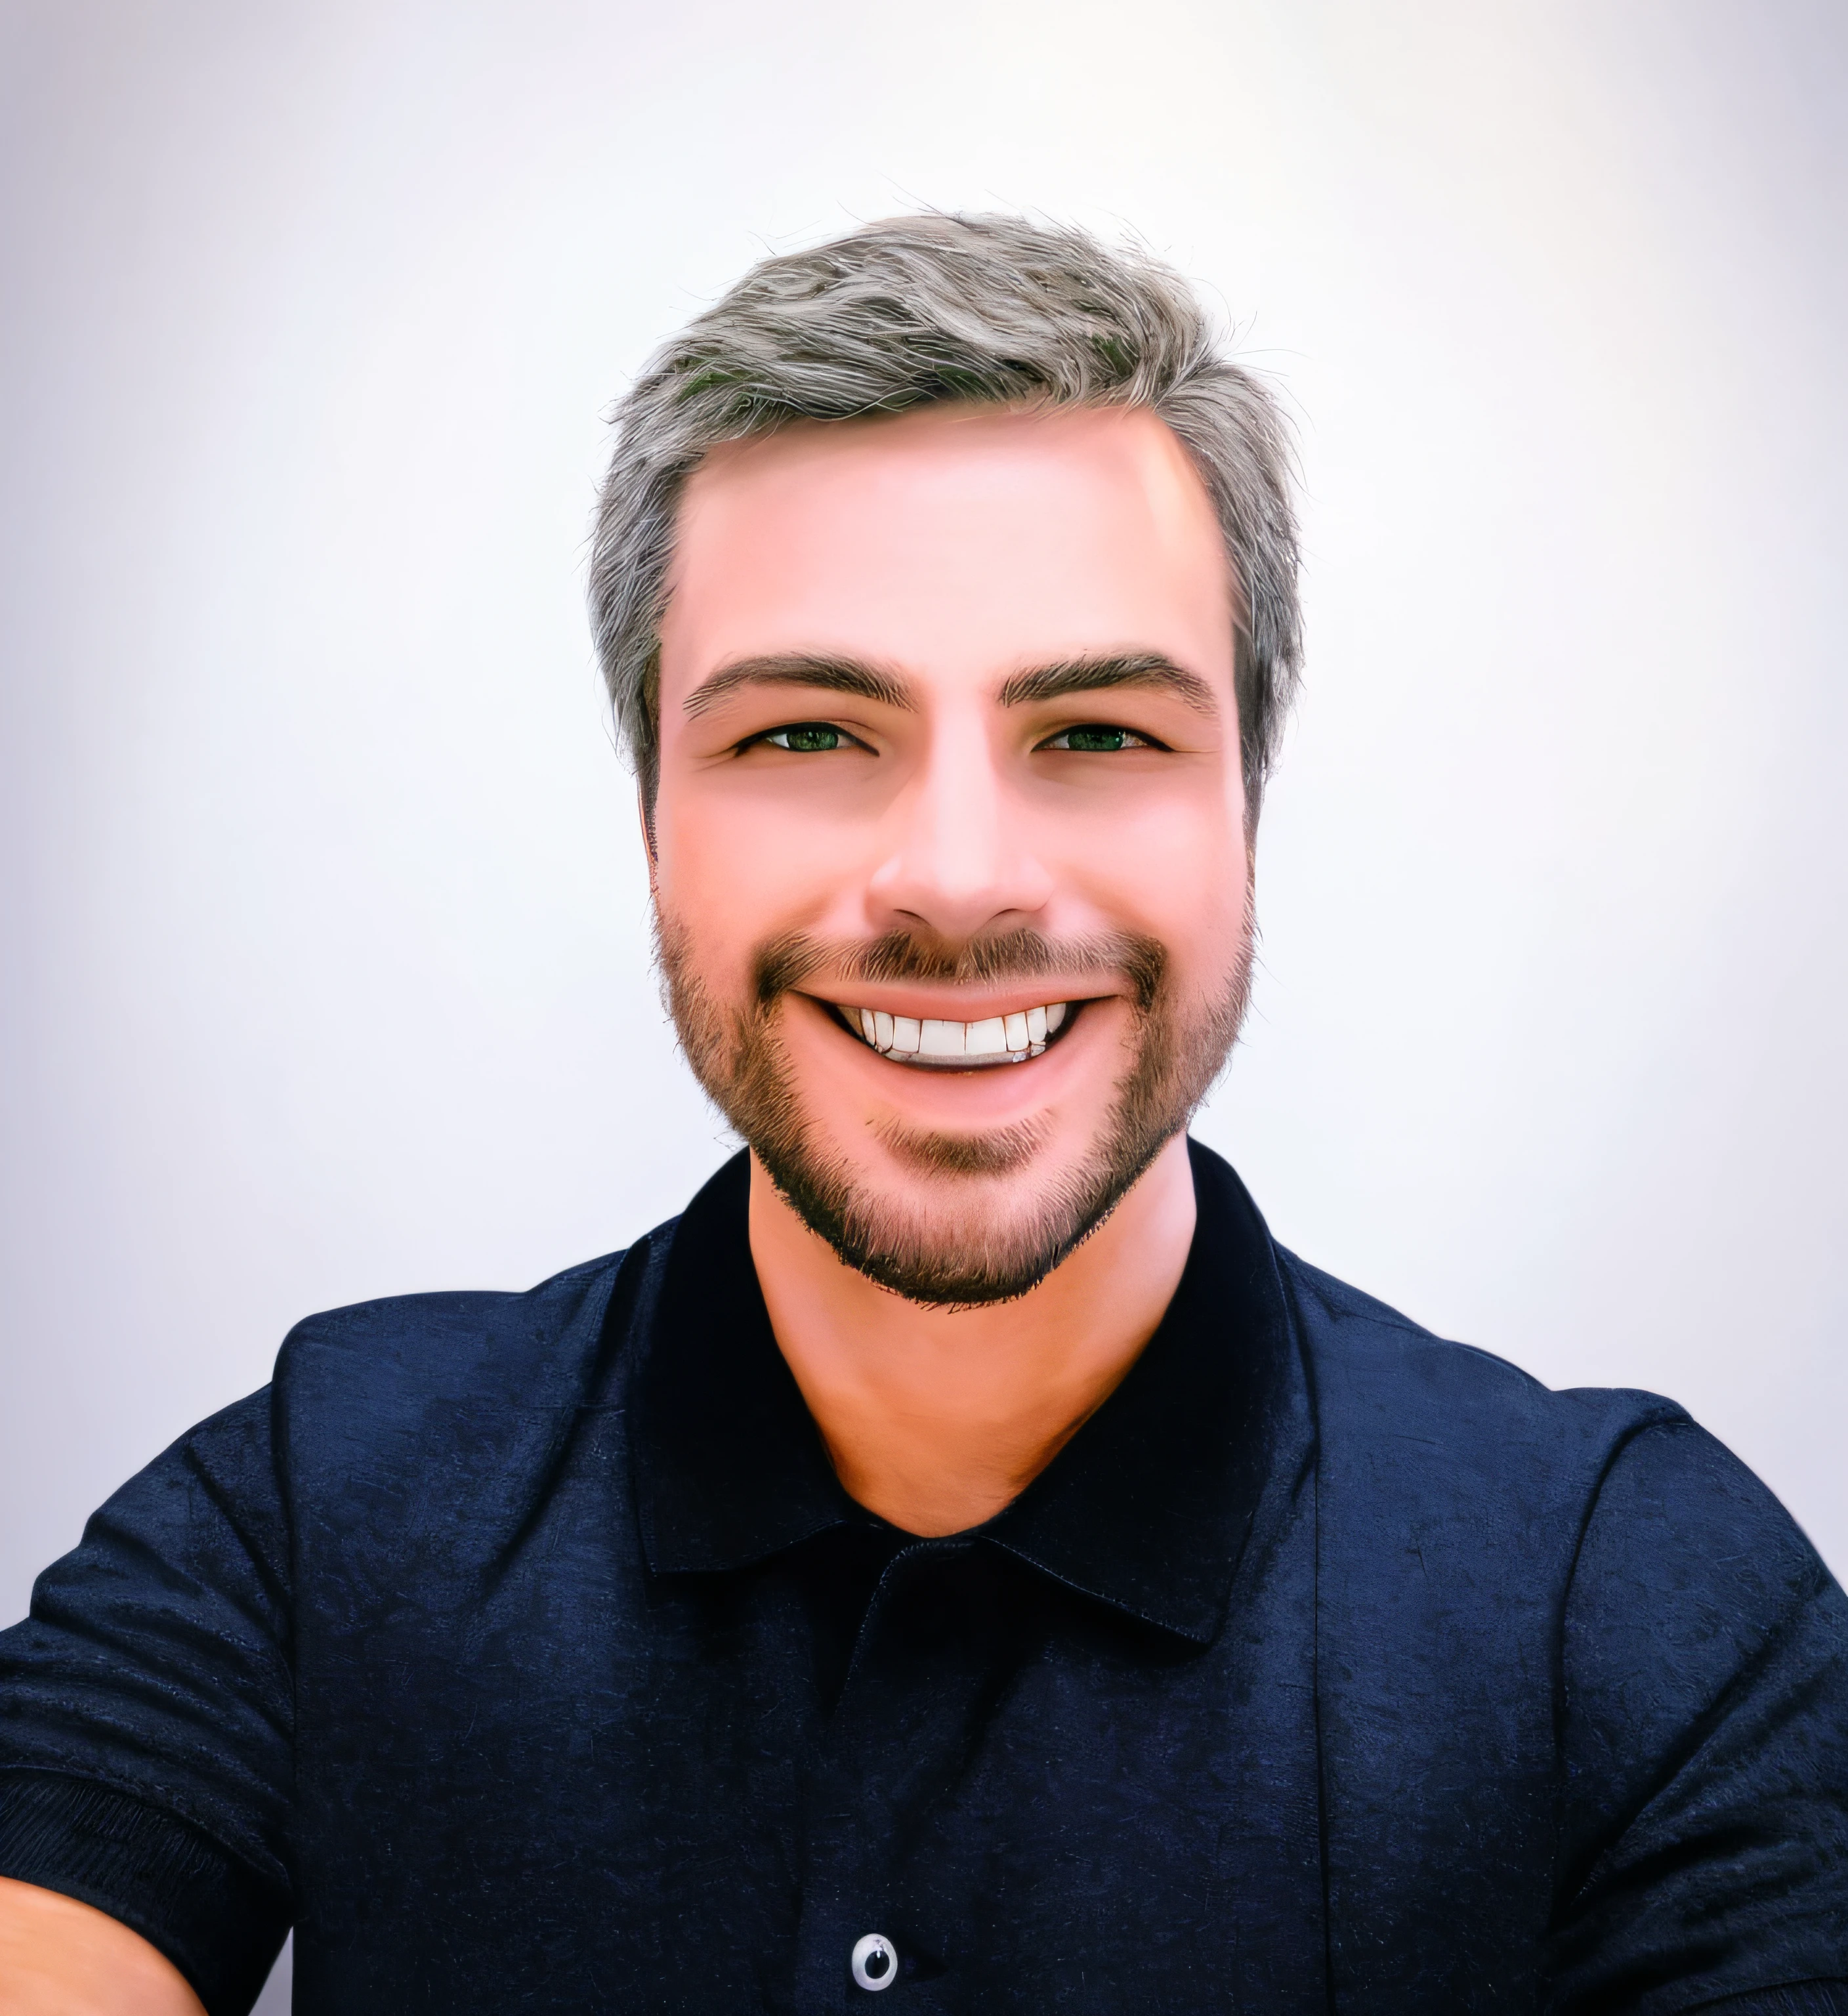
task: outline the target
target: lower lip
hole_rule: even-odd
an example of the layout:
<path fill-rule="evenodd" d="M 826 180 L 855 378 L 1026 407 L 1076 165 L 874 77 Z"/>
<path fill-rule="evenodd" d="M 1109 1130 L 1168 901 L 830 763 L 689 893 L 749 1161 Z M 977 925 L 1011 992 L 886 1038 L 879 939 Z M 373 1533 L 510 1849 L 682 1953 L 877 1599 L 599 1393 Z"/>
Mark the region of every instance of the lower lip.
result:
<path fill-rule="evenodd" d="M 827 1100 L 830 1082 L 854 1104 L 866 1099 L 902 1125 L 961 1131 L 993 1129 L 1043 1117 L 1068 1100 L 1104 1096 L 1115 1084 L 1122 1067 L 1122 1017 L 1129 1006 L 1113 996 L 1097 997 L 1074 1009 L 1056 1040 L 1040 1055 L 1021 1064 L 924 1064 L 883 1055 L 845 1028 L 830 1006 L 812 995 L 791 994 L 784 997 L 798 1078 L 814 1071 L 813 1095 Z M 810 1039 L 822 1047 L 811 1060 L 805 1056 Z"/>

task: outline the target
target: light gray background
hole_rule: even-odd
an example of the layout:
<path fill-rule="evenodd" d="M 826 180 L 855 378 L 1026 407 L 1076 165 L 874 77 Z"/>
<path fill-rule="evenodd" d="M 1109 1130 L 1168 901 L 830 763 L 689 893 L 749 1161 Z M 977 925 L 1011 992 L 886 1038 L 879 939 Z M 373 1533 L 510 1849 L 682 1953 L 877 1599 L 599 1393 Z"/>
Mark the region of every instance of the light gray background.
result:
<path fill-rule="evenodd" d="M 676 1058 L 655 995 L 631 798 L 603 729 L 580 608 L 581 546 L 607 402 L 654 342 L 767 247 L 917 203 L 1021 207 L 1141 233 L 1207 285 L 1300 412 L 1307 488 L 1309 688 L 1262 836 L 1264 967 L 1249 1037 L 1199 1131 L 1236 1160 L 1284 1240 L 1434 1326 L 1506 1354 L 1551 1383 L 1634 1383 L 1679 1396 L 1771 1480 L 1838 1567 L 1848 1561 L 1843 920 L 1847 853 L 1843 344 L 1848 16 L 1833 0 L 1630 0 L 1485 6 L 1477 0 L 1082 0 L 257 5 L 56 2 L 0 13 L 0 842 L 1 845 L 0 1618 L 110 1489 L 194 1419 L 260 1384 L 288 1323 L 312 1308 L 405 1289 L 531 1282 L 673 1211 L 727 1145 Z"/>

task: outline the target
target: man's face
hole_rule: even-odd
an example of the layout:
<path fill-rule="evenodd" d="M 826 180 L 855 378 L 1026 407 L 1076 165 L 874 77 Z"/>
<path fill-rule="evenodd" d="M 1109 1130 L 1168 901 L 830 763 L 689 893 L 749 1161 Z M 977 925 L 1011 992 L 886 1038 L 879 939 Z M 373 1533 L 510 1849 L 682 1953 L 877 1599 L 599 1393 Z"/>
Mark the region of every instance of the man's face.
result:
<path fill-rule="evenodd" d="M 690 1061 L 785 1195 L 849 1264 L 918 1301 L 972 1303 L 1023 1293 L 1094 1227 L 1188 1116 L 1225 1061 L 1243 1009 L 1250 961 L 1249 864 L 1234 689 L 1232 584 L 1210 500 L 1176 437 L 1145 412 L 939 408 L 894 419 L 797 427 L 711 455 L 687 485 L 661 643 L 654 884 L 669 995 Z"/>

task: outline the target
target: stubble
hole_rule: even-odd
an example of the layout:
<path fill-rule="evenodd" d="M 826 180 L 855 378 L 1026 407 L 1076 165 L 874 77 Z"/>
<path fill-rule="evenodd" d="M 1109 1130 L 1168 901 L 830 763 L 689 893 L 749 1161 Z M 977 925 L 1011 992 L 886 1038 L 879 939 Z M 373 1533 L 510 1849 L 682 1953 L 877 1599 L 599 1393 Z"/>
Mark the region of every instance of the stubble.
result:
<path fill-rule="evenodd" d="M 755 1154 L 781 1195 L 845 1263 L 907 1300 L 936 1307 L 992 1305 L 1028 1293 L 1100 1226 L 1198 1107 L 1227 1062 L 1248 1002 L 1254 934 L 1248 888 L 1238 945 L 1220 982 L 1191 1000 L 1180 999 L 1166 950 L 1154 938 L 1129 933 L 1063 943 L 1022 930 L 950 946 L 899 931 L 861 945 L 832 945 L 802 933 L 780 934 L 756 949 L 744 999 L 719 1001 L 696 969 L 690 934 L 678 919 L 657 911 L 657 946 L 668 1003 L 690 1063 L 703 1088 Z M 821 1139 L 776 1024 L 779 1005 L 806 977 L 825 970 L 833 981 L 1010 982 L 1046 974 L 1099 974 L 1126 981 L 1132 1016 L 1130 1058 L 1096 1140 L 1073 1164 L 1048 1172 L 1026 1208 L 1007 1217 L 994 1208 L 991 1179 L 1017 1174 L 1045 1155 L 1046 1129 L 1035 1121 L 974 1133 L 918 1130 L 888 1122 L 877 1136 L 893 1159 L 921 1179 L 917 1190 L 897 1196 L 881 1193 L 839 1149 Z"/>

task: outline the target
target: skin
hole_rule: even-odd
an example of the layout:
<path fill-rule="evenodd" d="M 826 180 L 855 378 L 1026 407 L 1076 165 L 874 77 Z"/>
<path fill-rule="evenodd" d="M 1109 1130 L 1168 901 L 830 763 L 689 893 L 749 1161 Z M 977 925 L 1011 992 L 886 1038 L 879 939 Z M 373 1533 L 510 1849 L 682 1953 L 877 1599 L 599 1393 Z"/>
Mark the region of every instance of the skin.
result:
<path fill-rule="evenodd" d="M 1024 926 L 1061 944 L 1127 932 L 1159 943 L 1183 999 L 1223 1001 L 1244 961 L 1251 866 L 1233 685 L 1233 590 L 1211 504 L 1178 441 L 1146 412 L 935 410 L 892 420 L 798 428 L 711 456 L 689 484 L 661 652 L 660 784 L 648 832 L 655 898 L 703 992 L 727 1012 L 751 999 L 753 950 L 790 930 L 860 946 L 895 928 L 951 948 Z M 1096 1233 L 1027 1294 L 986 1307 L 925 1307 L 873 1283 L 806 1226 L 753 1161 L 748 1218 L 751 1251 L 775 1333 L 849 1492 L 904 1530 L 934 1535 L 980 1525 L 1015 1497 L 1112 1391 L 1151 1336 L 1180 1280 L 1194 1228 L 1194 1200 L 1183 1137 L 1176 1133 Z M 953 1243 L 1019 1223 L 1097 1147 L 1137 1042 L 1129 976 L 1079 970 L 997 984 L 848 981 L 823 966 L 773 1004 L 774 1024 L 812 1132 L 867 1196 Z M 0 1880 L 0 2005 L 9 2016 L 204 2016 L 184 1979 L 149 1943 L 101 1912 L 52 1892 Z M 1063 999 L 1086 1003 L 1061 1039 L 1029 1063 L 932 1072 L 880 1057 L 840 1025 L 829 1002 L 969 1021 Z M 920 1134 L 990 1142 L 1011 1129 L 1032 1143 L 1003 1168 L 974 1175 L 927 1165 L 904 1143 Z M 878 670 L 884 695 L 846 694 L 768 661 L 805 655 Z M 761 739 L 790 722 L 830 723 L 845 738 L 834 751 L 802 754 Z M 1019 682 L 1044 667 L 1117 665 L 1056 693 Z M 1108 751 L 1057 745 L 1088 723 L 1126 731 Z M 1122 681 L 1126 658 L 1170 668 Z"/>
<path fill-rule="evenodd" d="M 785 931 L 854 947 L 899 928 L 953 945 L 1025 927 L 1061 941 L 1129 931 L 1158 941 L 1184 994 L 1223 995 L 1242 954 L 1250 863 L 1234 691 L 1232 584 L 1209 496 L 1177 440 L 1147 412 L 1067 410 L 1048 414 L 949 408 L 871 422 L 798 427 L 711 456 L 688 484 L 661 652 L 659 788 L 650 825 L 655 898 L 705 993 L 734 1007 L 750 1000 L 752 949 Z M 1195 1221 L 1184 1139 L 1177 1133 L 1104 1224 L 1031 1293 L 1000 1305 L 940 1309 L 906 1301 L 849 1267 L 796 1214 L 753 1158 L 751 1247 L 776 1335 L 851 1495 L 906 1531 L 935 1535 L 978 1525 L 1016 1496 L 1116 1385 L 1154 1331 L 1182 1273 Z M 1021 1220 L 1097 1147 L 1132 1052 L 1136 1024 L 1128 976 L 1077 973 L 993 985 L 851 980 L 835 966 L 810 974 L 775 1004 L 775 1024 L 812 1132 L 867 1195 L 958 1238 Z M 968 1021 L 1063 999 L 1089 1002 L 1067 1035 L 1033 1061 L 977 1071 L 934 1072 L 881 1057 L 843 1028 L 830 1003 Z M 978 1175 L 925 1167 L 903 1145 L 919 1132 L 978 1139 L 1024 1128 L 1037 1145 L 1011 1168 Z M 1021 699 L 1019 677 L 1039 668 L 1129 657 L 1155 659 L 1180 675 Z M 807 681 L 801 659 L 872 668 L 891 689 L 871 697 Z M 830 725 L 840 746 L 805 754 L 763 740 L 796 722 Z M 1060 743 L 1090 723 L 1127 730 L 1126 746 L 1101 754 Z"/>
<path fill-rule="evenodd" d="M 204 2016 L 202 2007 L 179 1972 L 149 1942 L 103 1912 L 56 1892 L 0 1877 L 0 2006 L 9 2016 Z"/>

